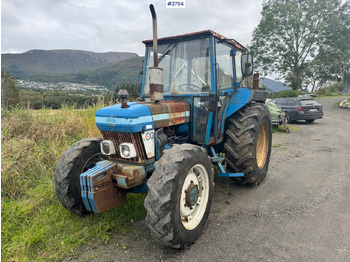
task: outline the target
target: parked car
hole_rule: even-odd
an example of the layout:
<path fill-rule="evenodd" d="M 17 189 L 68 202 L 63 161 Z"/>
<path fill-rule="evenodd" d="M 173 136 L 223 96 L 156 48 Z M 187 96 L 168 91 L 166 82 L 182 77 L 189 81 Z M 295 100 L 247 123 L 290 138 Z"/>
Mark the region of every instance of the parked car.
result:
<path fill-rule="evenodd" d="M 322 105 L 318 103 L 318 102 L 311 98 L 277 98 L 270 101 L 274 103 L 279 107 L 280 107 L 283 112 L 285 112 L 285 116 L 288 122 L 288 123 L 299 120 L 304 120 L 307 122 L 312 122 L 316 119 L 322 119 L 323 115 Z"/>

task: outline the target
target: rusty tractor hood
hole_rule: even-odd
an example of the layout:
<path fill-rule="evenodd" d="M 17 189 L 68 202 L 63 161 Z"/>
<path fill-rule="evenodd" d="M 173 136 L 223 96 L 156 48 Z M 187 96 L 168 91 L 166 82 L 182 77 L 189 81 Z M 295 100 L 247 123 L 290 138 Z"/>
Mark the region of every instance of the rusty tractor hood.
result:
<path fill-rule="evenodd" d="M 134 133 L 154 129 L 186 123 L 190 121 L 190 105 L 188 102 L 174 101 L 162 101 L 157 103 L 151 102 L 129 102 L 127 108 L 121 108 L 121 104 L 111 106 L 97 110 L 95 117 L 96 124 L 99 130 L 103 131 L 126 132 Z"/>

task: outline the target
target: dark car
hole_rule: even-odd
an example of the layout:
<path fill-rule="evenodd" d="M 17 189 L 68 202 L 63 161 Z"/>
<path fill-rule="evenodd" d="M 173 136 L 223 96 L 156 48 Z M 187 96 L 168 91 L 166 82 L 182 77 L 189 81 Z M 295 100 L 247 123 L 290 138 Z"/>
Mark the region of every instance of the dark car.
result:
<path fill-rule="evenodd" d="M 309 98 L 276 98 L 271 101 L 280 107 L 282 111 L 286 113 L 286 118 L 289 123 L 295 121 L 300 120 L 304 120 L 307 122 L 312 122 L 316 119 L 321 119 L 323 116 L 322 105 L 313 99 Z"/>

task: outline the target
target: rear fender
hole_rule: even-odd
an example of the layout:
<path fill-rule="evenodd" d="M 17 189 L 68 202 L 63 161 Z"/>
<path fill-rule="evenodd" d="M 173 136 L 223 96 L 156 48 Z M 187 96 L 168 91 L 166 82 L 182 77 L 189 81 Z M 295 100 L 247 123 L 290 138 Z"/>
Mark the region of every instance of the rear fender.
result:
<path fill-rule="evenodd" d="M 232 96 L 229 100 L 224 109 L 221 115 L 220 132 L 222 133 L 224 132 L 225 122 L 227 118 L 246 105 L 253 101 L 258 102 L 262 102 L 263 104 L 266 100 L 266 93 L 265 91 L 257 90 L 252 90 L 245 88 L 238 88 L 236 92 L 234 92 Z"/>

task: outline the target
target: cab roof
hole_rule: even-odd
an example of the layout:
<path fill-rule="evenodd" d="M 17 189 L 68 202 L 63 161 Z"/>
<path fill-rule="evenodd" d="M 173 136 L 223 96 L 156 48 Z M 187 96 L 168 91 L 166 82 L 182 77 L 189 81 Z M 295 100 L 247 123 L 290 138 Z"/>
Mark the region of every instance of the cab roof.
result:
<path fill-rule="evenodd" d="M 203 31 L 195 32 L 191 33 L 173 36 L 166 37 L 162 38 L 158 38 L 158 45 L 165 44 L 180 41 L 185 41 L 198 39 L 205 38 L 211 36 L 213 36 L 220 41 L 223 42 L 227 43 L 234 46 L 238 49 L 244 52 L 248 51 L 245 47 L 235 40 L 233 39 L 229 39 L 211 30 L 205 30 Z M 147 46 L 153 46 L 153 40 L 145 40 L 141 41 Z"/>

